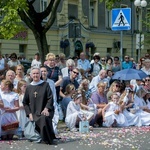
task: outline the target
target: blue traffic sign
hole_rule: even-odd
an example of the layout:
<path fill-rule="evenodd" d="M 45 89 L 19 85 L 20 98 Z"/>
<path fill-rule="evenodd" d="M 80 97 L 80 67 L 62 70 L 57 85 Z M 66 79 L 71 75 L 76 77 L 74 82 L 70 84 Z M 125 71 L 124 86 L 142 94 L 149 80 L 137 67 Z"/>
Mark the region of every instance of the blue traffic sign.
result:
<path fill-rule="evenodd" d="M 131 28 L 131 9 L 129 8 L 119 8 L 117 9 L 112 9 L 112 30 L 116 31 L 117 30 L 130 30 Z"/>

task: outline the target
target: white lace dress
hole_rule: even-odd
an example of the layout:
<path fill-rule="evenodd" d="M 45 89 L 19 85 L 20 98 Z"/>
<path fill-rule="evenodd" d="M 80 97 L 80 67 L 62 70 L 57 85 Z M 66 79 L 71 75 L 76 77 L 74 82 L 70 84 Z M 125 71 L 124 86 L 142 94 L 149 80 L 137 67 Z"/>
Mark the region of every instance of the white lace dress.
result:
<path fill-rule="evenodd" d="M 65 122 L 67 126 L 70 130 L 74 128 L 75 128 L 77 117 L 80 111 L 80 105 L 79 104 L 75 104 L 75 102 L 74 101 L 70 101 L 67 107 L 66 118 L 65 117 Z"/>
<path fill-rule="evenodd" d="M 14 102 L 15 101 L 19 99 L 18 96 L 18 94 L 14 92 L 8 92 L 10 93 L 3 92 L 1 91 L 0 93 L 2 98 L 3 104 L 4 102 L 4 107 L 8 107 L 13 108 L 15 107 Z M 16 112 L 10 113 L 6 112 L 3 110 L 0 111 L 2 112 L 1 119 L 1 125 L 4 125 L 18 121 L 17 117 Z M 2 129 L 1 135 L 12 134 L 16 133 L 16 130 L 3 131 Z"/>
<path fill-rule="evenodd" d="M 128 126 L 128 123 L 126 117 L 122 114 L 124 113 L 115 114 L 115 110 L 120 110 L 120 106 L 116 104 L 113 102 L 109 102 L 109 106 L 106 110 L 105 115 L 104 114 L 105 121 L 103 125 L 108 127 L 112 126 L 112 125 L 114 122 L 115 119 L 117 123 L 117 126 L 121 127 L 124 126 Z"/>
<path fill-rule="evenodd" d="M 147 106 L 143 98 L 141 98 L 136 95 L 134 97 L 134 102 L 137 112 L 136 110 L 136 115 L 139 116 L 142 122 L 143 127 L 144 126 L 146 126 L 150 125 L 150 113 L 147 112 L 142 110 L 141 108 L 145 106 Z"/>
<path fill-rule="evenodd" d="M 130 112 L 126 109 L 125 110 L 124 108 L 123 113 L 126 118 L 128 122 L 128 125 L 131 126 L 138 126 L 138 127 L 142 126 L 141 118 L 137 115 Z M 127 96 L 125 96 L 123 100 L 123 101 L 125 104 L 126 106 L 129 100 Z"/>
<path fill-rule="evenodd" d="M 28 120 L 28 117 L 27 119 L 26 114 L 24 108 L 22 108 L 16 112 L 17 114 L 18 119 L 19 123 L 19 127 L 21 127 L 22 131 L 24 131 L 24 127 Z M 22 94 L 20 95 L 19 96 L 19 106 L 23 106 L 23 103 L 22 103 L 24 95 Z"/>

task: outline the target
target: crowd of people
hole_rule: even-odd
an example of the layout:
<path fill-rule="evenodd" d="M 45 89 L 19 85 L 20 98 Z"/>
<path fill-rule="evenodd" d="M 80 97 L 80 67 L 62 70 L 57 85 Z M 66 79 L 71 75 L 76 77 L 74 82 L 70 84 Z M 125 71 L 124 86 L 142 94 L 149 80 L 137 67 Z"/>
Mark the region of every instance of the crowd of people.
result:
<path fill-rule="evenodd" d="M 24 132 L 25 124 L 29 121 L 35 121 L 36 129 L 41 136 L 42 141 L 48 144 L 53 144 L 58 134 L 57 127 L 59 120 L 64 121 L 66 125 L 71 132 L 77 132 L 78 130 L 80 121 L 89 121 L 89 129 L 91 130 L 95 127 L 101 127 L 103 126 L 108 127 L 149 126 L 150 124 L 150 55 L 146 54 L 136 63 L 132 57 L 131 59 L 128 55 L 124 56 L 124 61 L 121 63 L 118 56 L 111 56 L 101 57 L 99 53 L 95 53 L 92 60 L 87 59 L 85 53 L 81 52 L 79 57 L 66 58 L 65 54 L 62 53 L 58 55 L 52 53 L 48 53 L 43 64 L 41 62 L 39 53 L 36 53 L 34 58 L 31 63 L 31 68 L 29 68 L 25 75 L 24 67 L 20 62 L 21 57 L 18 59 L 17 55 L 13 52 L 7 60 L 1 53 L 0 56 L 0 121 L 1 125 L 0 132 L 1 140 L 11 140 L 16 133 L 18 129 L 4 130 L 3 127 L 13 123 L 19 122 L 19 126 L 22 132 L 22 136 L 24 136 Z M 133 79 L 130 81 L 125 81 L 115 80 L 112 78 L 114 74 L 122 69 L 129 69 L 127 68 L 139 69 L 146 73 L 147 77 L 143 79 Z"/>

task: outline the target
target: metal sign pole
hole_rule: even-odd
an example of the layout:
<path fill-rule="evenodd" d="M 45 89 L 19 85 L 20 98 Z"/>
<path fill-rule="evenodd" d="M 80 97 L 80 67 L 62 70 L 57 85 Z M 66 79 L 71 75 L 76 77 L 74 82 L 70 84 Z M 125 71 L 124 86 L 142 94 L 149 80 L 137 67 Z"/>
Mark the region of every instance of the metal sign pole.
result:
<path fill-rule="evenodd" d="M 120 34 L 120 40 L 121 38 L 120 45 L 120 59 L 121 65 L 121 69 L 122 71 L 122 67 L 123 57 L 123 31 L 121 31 Z"/>

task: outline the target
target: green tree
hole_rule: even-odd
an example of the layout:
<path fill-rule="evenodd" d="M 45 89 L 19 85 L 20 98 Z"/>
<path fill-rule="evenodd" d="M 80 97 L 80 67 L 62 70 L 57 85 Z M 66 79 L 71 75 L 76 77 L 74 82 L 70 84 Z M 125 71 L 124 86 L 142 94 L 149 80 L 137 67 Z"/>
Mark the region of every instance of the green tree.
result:
<path fill-rule="evenodd" d="M 124 0 L 100 0 L 100 2 L 106 2 L 106 6 L 108 9 L 112 9 L 112 8 L 116 6 L 114 5 L 123 1 Z M 132 2 L 135 0 L 130 0 Z"/>
<path fill-rule="evenodd" d="M 61 0 L 50 0 L 46 9 L 42 12 L 37 12 L 34 5 L 36 1 L 37 0 L 0 0 L 0 6 L 3 17 L 2 21 L 0 23 L 0 32 L 3 37 L 7 39 L 14 37 L 18 31 L 22 30 L 25 26 L 25 25 L 32 30 L 34 36 L 37 44 L 37 46 L 41 57 L 42 63 L 45 59 L 45 55 L 49 52 L 48 47 L 46 36 L 47 31 L 50 29 L 54 22 L 55 21 L 57 9 L 59 4 Z M 43 23 L 43 19 L 47 18 L 48 17 L 49 18 L 47 22 L 45 23 Z M 22 22 L 23 20 L 23 24 Z"/>

